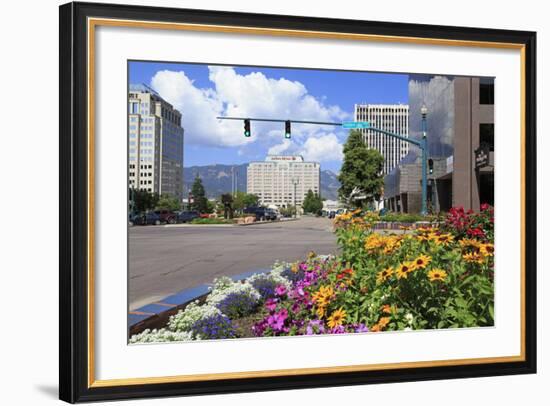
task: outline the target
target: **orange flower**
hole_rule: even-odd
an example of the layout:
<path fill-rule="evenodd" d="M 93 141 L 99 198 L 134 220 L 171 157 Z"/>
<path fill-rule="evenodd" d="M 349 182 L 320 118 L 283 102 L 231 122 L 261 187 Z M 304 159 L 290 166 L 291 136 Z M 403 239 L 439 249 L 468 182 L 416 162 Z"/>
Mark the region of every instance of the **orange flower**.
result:
<path fill-rule="evenodd" d="M 382 329 L 386 327 L 389 323 L 390 322 L 390 318 L 388 317 L 382 317 L 378 322 L 378 324 Z"/>

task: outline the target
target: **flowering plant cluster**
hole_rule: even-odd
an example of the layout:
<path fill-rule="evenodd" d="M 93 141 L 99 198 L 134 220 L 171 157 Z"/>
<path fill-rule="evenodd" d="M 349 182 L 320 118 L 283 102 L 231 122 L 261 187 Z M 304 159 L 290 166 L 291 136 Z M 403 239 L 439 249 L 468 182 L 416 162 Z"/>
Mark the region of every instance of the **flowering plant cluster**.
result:
<path fill-rule="evenodd" d="M 188 332 L 175 332 L 168 329 L 163 328 L 158 330 L 156 329 L 152 330 L 148 329 L 144 330 L 142 333 L 134 335 L 130 338 L 129 342 L 130 344 L 143 343 L 164 342 L 181 341 L 188 341 L 192 340 L 192 333 Z"/>
<path fill-rule="evenodd" d="M 484 205 L 480 213 L 471 213 L 457 207 L 450 211 L 444 224 L 405 229 L 398 233 L 382 233 L 374 230 L 377 214 L 354 211 L 335 218 L 335 231 L 340 248 L 339 256 L 319 256 L 311 252 L 306 259 L 292 263 L 276 263 L 270 272 L 251 276 L 245 280 L 236 282 L 226 277 L 215 280 L 211 291 L 204 301 L 191 303 L 182 311 L 171 317 L 166 329 L 144 332 L 131 338 L 131 342 L 143 342 L 273 336 L 358 333 L 400 330 L 493 326 L 494 278 L 493 208 Z"/>
<path fill-rule="evenodd" d="M 492 241 L 494 238 L 494 208 L 487 204 L 481 204 L 480 208 L 480 212 L 475 212 L 471 210 L 465 211 L 463 207 L 451 208 L 448 213 L 445 222 L 444 228 L 454 232 L 457 237 L 462 238 L 468 237 L 483 240 Z"/>
<path fill-rule="evenodd" d="M 441 228 L 433 226 L 404 231 L 398 234 L 380 234 L 366 227 L 358 229 L 352 225 L 336 229 L 342 249 L 342 261 L 353 264 L 354 278 L 347 288 L 344 311 L 359 310 L 358 321 L 365 322 L 371 331 L 460 327 L 489 326 L 494 324 L 493 311 L 494 299 L 493 281 L 494 253 L 492 219 L 492 208 L 484 206 L 481 213 L 464 213 L 459 209 L 450 210 L 448 222 Z M 482 233 L 468 231 L 478 228 Z"/>

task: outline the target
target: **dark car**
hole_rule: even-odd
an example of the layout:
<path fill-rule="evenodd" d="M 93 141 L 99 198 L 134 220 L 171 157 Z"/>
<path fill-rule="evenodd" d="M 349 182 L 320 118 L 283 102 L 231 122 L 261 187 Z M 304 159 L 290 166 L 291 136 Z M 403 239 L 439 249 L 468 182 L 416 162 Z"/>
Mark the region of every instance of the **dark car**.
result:
<path fill-rule="evenodd" d="M 275 210 L 267 208 L 253 206 L 255 207 L 246 207 L 243 211 L 247 214 L 254 214 L 256 218 L 256 221 L 275 220 L 277 219 L 277 213 Z"/>
<path fill-rule="evenodd" d="M 159 217 L 161 216 L 154 212 L 149 212 L 145 214 L 136 214 L 130 217 L 129 222 L 130 225 L 158 225 L 162 224 L 161 218 Z"/>
<path fill-rule="evenodd" d="M 177 216 L 177 222 L 180 223 L 185 223 L 190 222 L 194 219 L 196 218 L 200 218 L 200 213 L 197 211 L 181 211 Z"/>
<path fill-rule="evenodd" d="M 168 224 L 175 224 L 177 220 L 177 214 L 170 210 L 162 209 L 158 210 L 157 210 L 153 213 L 157 214 L 160 217 L 161 223 Z"/>

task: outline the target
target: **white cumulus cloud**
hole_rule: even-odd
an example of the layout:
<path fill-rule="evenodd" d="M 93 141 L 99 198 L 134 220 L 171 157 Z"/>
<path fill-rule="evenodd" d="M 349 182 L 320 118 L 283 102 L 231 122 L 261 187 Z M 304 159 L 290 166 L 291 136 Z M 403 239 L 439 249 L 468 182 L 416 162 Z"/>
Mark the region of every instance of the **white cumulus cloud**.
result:
<path fill-rule="evenodd" d="M 315 137 L 308 138 L 303 145 L 303 149 L 301 151 L 301 155 L 303 155 L 306 160 L 311 161 L 323 162 L 328 161 L 340 161 L 343 157 L 343 147 L 335 134 L 329 134 L 314 138 Z"/>
<path fill-rule="evenodd" d="M 325 101 L 310 94 L 304 84 L 283 78 L 276 79 L 267 77 L 263 72 L 253 72 L 245 75 L 237 73 L 234 68 L 210 66 L 208 77 L 213 86 L 204 88 L 198 86 L 182 71 L 163 70 L 156 73 L 151 80 L 151 85 L 164 98 L 182 113 L 186 144 L 223 147 L 235 147 L 261 149 L 267 154 L 302 152 L 307 159 L 332 160 L 336 157 L 341 157 L 341 147 L 332 127 L 324 126 L 292 124 L 292 141 L 285 139 L 281 140 L 284 128 L 282 123 L 272 123 L 252 122 L 252 137 L 246 139 L 243 135 L 243 121 L 217 120 L 217 116 L 224 116 L 289 119 L 338 122 L 349 118 L 349 114 L 336 105 L 328 105 Z"/>

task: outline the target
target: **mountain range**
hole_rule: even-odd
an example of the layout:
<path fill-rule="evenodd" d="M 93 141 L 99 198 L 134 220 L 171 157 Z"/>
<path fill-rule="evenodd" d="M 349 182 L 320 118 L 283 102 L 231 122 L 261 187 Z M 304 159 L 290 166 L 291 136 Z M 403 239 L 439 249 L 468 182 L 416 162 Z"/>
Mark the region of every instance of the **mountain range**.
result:
<path fill-rule="evenodd" d="M 247 169 L 248 163 L 236 165 L 228 165 L 218 164 L 203 166 L 193 166 L 184 168 L 184 196 L 187 196 L 197 175 L 201 178 L 208 198 L 218 198 L 222 193 L 232 193 L 234 181 L 236 185 L 236 190 L 242 191 L 246 191 L 247 179 Z M 321 196 L 326 199 L 331 200 L 337 200 L 340 184 L 335 173 L 329 170 L 321 170 L 320 175 L 320 182 Z"/>

